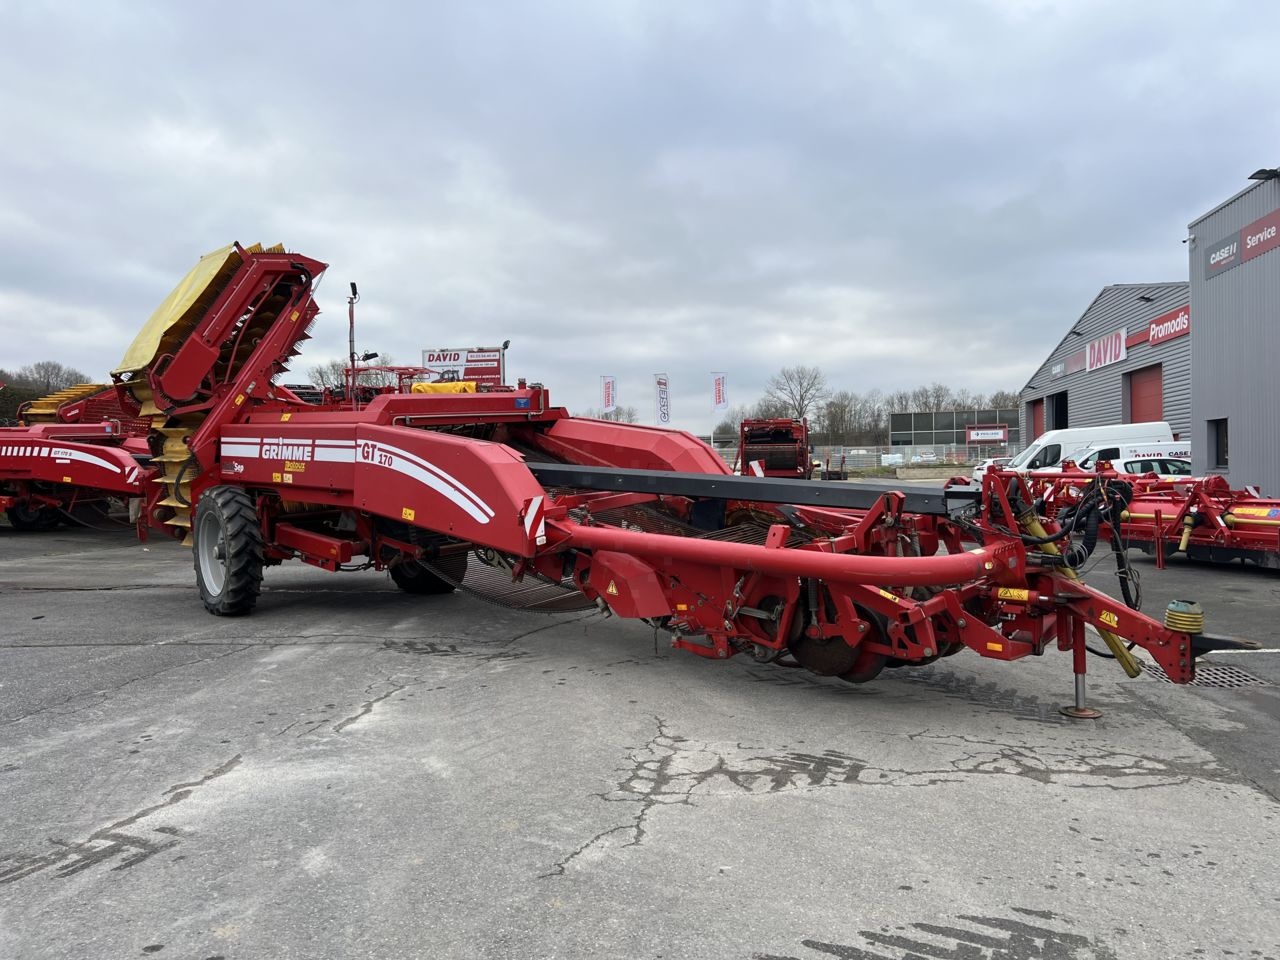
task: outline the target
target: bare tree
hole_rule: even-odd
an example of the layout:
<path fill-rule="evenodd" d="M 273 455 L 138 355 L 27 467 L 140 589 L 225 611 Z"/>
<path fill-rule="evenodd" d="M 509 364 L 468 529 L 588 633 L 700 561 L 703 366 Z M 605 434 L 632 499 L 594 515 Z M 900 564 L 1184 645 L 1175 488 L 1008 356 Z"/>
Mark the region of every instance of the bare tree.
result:
<path fill-rule="evenodd" d="M 347 359 L 337 359 L 308 368 L 307 375 L 311 383 L 319 387 L 341 388 L 346 384 Z M 371 369 L 366 365 L 357 367 L 360 371 L 358 379 L 360 383 L 372 386 L 397 386 L 397 376 L 384 370 Z M 372 362 L 378 366 L 394 366 L 396 362 L 389 356 L 384 356 Z"/>
<path fill-rule="evenodd" d="M 936 412 L 945 410 L 953 409 L 953 398 L 951 389 L 944 384 L 936 381 L 928 386 L 928 405 L 925 409 Z"/>
<path fill-rule="evenodd" d="M 1019 394 L 1015 392 L 1004 390 L 992 393 L 987 399 L 987 406 L 997 409 L 1001 409 L 1018 408 L 1020 401 Z"/>
<path fill-rule="evenodd" d="M 885 401 L 885 410 L 887 414 L 902 413 L 913 412 L 913 402 L 912 395 L 909 391 L 903 390 L 898 390 L 886 396 Z"/>
<path fill-rule="evenodd" d="M 639 419 L 636 406 L 618 406 L 612 411 L 607 413 L 593 408 L 589 408 L 579 415 L 583 417 L 625 423 L 638 423 Z"/>
<path fill-rule="evenodd" d="M 34 387 L 44 393 L 55 392 L 77 384 L 91 382 L 90 378 L 80 371 L 55 361 L 41 361 L 21 368 L 16 372 L 14 379 Z"/>
<path fill-rule="evenodd" d="M 793 416 L 792 408 L 784 401 L 780 401 L 766 396 L 755 403 L 750 410 L 750 417 L 758 419 L 772 419 L 789 418 Z"/>
<path fill-rule="evenodd" d="M 848 441 L 855 428 L 855 416 L 861 400 L 858 395 L 846 390 L 834 392 L 822 408 L 821 427 L 828 443 L 835 444 L 844 444 Z"/>
<path fill-rule="evenodd" d="M 0 426 L 18 426 L 17 410 L 24 403 L 36 399 L 47 392 L 25 381 L 19 379 L 16 373 L 0 369 Z"/>
<path fill-rule="evenodd" d="M 345 370 L 348 362 L 341 360 L 332 360 L 322 364 L 313 366 L 308 369 L 307 374 L 310 382 L 315 385 L 321 387 L 335 388 L 343 386 L 345 382 Z"/>
<path fill-rule="evenodd" d="M 751 408 L 745 405 L 735 405 L 724 412 L 721 419 L 713 429 L 713 437 L 726 438 L 737 438 L 742 420 L 747 419 L 753 415 Z"/>
<path fill-rule="evenodd" d="M 769 380 L 764 399 L 782 407 L 787 411 L 786 415 L 800 419 L 810 416 L 831 393 L 825 376 L 819 367 L 800 366 L 784 368 Z"/>

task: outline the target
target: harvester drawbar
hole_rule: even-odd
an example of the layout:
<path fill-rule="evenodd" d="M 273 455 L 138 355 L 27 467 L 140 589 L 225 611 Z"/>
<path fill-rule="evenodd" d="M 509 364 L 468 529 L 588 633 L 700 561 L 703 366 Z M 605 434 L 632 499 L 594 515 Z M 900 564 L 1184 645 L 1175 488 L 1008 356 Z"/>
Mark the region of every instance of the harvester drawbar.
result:
<path fill-rule="evenodd" d="M 1165 624 L 1081 582 L 1074 570 L 1097 545 L 1097 523 L 1059 525 L 1039 513 L 1027 482 L 1015 474 L 990 470 L 981 484 L 902 492 L 895 489 L 732 475 L 715 451 L 685 432 L 570 417 L 537 382 L 470 392 L 327 396 L 322 404 L 307 404 L 276 383 L 318 313 L 312 287 L 326 265 L 298 254 L 233 245 L 205 256 L 154 313 L 112 376 L 123 412 L 147 428 L 143 438 L 116 427 L 63 443 L 43 458 L 5 453 L 11 447 L 55 443 L 35 424 L 0 440 L 0 481 L 11 505 L 29 509 L 36 476 L 20 477 L 19 461 L 53 460 L 59 470 L 39 473 L 41 496 L 58 503 L 86 488 L 141 500 L 139 531 L 160 530 L 191 545 L 203 606 L 218 616 L 247 614 L 258 600 L 264 568 L 293 558 L 329 570 L 383 568 L 405 592 L 433 595 L 471 584 L 482 571 L 511 585 L 535 583 L 669 632 L 674 647 L 719 660 L 740 654 L 861 684 L 889 667 L 919 666 L 968 648 L 989 659 L 1016 660 L 1055 647 L 1071 653 L 1077 683 L 1072 715 L 1085 716 L 1084 677 L 1090 630 L 1131 676 L 1140 670 L 1130 650 L 1139 645 L 1177 684 L 1193 680 L 1196 655 L 1230 642 L 1204 633 L 1201 620 L 1177 610 Z M 1114 481 L 1098 476 L 1084 503 L 1104 522 L 1120 504 Z"/>

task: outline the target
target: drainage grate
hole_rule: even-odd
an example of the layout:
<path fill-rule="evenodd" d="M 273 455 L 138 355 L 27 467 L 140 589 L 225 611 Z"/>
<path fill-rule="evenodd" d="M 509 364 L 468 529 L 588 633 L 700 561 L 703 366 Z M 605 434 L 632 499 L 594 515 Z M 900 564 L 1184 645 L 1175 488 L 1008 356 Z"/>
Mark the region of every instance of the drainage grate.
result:
<path fill-rule="evenodd" d="M 1247 686 L 1271 685 L 1270 681 L 1255 676 L 1235 667 L 1212 664 L 1197 664 L 1196 675 L 1191 685 L 1204 687 L 1233 688 Z M 1152 663 L 1140 662 L 1143 672 L 1160 681 L 1172 683 L 1159 665 Z"/>

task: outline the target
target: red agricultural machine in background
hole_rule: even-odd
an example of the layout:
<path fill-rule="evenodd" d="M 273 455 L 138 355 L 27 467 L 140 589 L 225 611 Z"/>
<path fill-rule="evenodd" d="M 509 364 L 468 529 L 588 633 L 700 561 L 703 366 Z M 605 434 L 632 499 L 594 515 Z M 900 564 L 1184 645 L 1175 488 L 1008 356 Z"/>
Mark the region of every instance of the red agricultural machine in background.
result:
<path fill-rule="evenodd" d="M 708 446 L 685 432 L 573 418 L 536 382 L 459 393 L 388 393 L 308 405 L 277 383 L 318 312 L 312 287 L 326 265 L 295 253 L 234 245 L 207 255 L 156 310 L 113 374 L 121 424 L 57 445 L 42 434 L 45 424 L 9 432 L 0 451 L 0 482 L 11 504 L 27 509 L 65 503 L 86 489 L 139 498 L 141 527 L 164 531 L 193 547 L 196 581 L 205 608 L 217 615 L 247 614 L 258 600 L 264 568 L 293 558 L 327 570 L 386 569 L 399 588 L 414 594 L 444 593 L 461 586 L 511 605 L 552 609 L 591 606 L 668 631 L 673 647 L 720 660 L 740 654 L 861 684 L 887 668 L 923 665 L 966 649 L 999 661 L 1039 655 L 1052 646 L 1072 653 L 1077 683 L 1073 716 L 1092 716 L 1083 703 L 1087 627 L 1132 676 L 1139 671 L 1130 646 L 1141 646 L 1175 683 L 1193 679 L 1197 654 L 1236 642 L 1206 634 L 1201 619 L 1179 608 L 1163 624 L 1081 582 L 1074 570 L 1098 545 L 1099 525 L 1115 522 L 1127 503 L 1120 481 L 1103 474 L 1080 480 L 1077 506 L 1063 523 L 1041 515 L 1026 479 L 990 470 L 981 483 L 910 489 L 734 475 Z M 806 438 L 792 436 L 796 458 L 807 455 Z M 39 455 L 4 451 L 48 445 Z"/>
<path fill-rule="evenodd" d="M 809 437 L 807 421 L 803 419 L 776 418 L 772 419 L 746 419 L 741 422 L 736 471 L 745 476 L 771 477 L 795 479 L 811 479 L 813 463 L 810 456 Z"/>
<path fill-rule="evenodd" d="M 1180 553 L 1191 559 L 1215 562 L 1248 561 L 1269 569 L 1280 569 L 1280 500 L 1262 497 L 1255 488 L 1233 489 L 1223 476 L 1213 475 L 1198 478 L 1116 473 L 1107 462 L 1099 464 L 1097 471 L 1082 471 L 1068 460 L 1060 472 L 1030 473 L 1030 482 L 1046 513 L 1070 516 L 1090 483 L 1100 475 L 1129 489 L 1127 505 L 1112 522 L 1117 536 L 1126 549 L 1137 548 L 1154 557 L 1161 568 L 1168 557 Z M 1110 538 L 1110 525 L 1101 532 Z"/>
<path fill-rule="evenodd" d="M 18 412 L 24 427 L 0 428 L 0 509 L 4 509 L 13 528 L 20 530 L 48 530 L 64 522 L 104 516 L 111 500 L 139 498 L 150 457 L 147 439 L 150 423 L 124 408 L 114 387 L 103 384 L 80 384 L 22 405 Z"/>

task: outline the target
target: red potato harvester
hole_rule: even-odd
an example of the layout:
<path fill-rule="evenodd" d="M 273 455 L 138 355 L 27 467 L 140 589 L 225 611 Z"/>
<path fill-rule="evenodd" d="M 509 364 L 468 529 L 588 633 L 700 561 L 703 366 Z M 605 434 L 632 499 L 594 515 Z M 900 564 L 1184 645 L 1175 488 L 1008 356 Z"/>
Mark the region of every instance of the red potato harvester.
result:
<path fill-rule="evenodd" d="M 1106 479 L 1082 499 L 1081 523 L 1059 524 L 1038 514 L 1027 482 L 1011 472 L 989 471 L 981 484 L 910 489 L 733 475 L 713 449 L 685 432 L 570 417 L 536 382 L 469 392 L 330 393 L 320 405 L 306 404 L 274 382 L 298 351 L 317 312 L 312 287 L 327 265 L 296 253 L 235 244 L 205 256 L 157 309 L 112 375 L 125 412 L 148 423 L 145 467 L 130 494 L 141 497 L 140 533 L 159 529 L 192 546 L 197 584 L 205 608 L 217 615 L 247 615 L 258 600 L 264 567 L 295 559 L 329 570 L 385 568 L 399 588 L 414 594 L 445 593 L 461 585 L 511 606 L 557 609 L 590 605 L 668 631 L 673 647 L 720 660 L 740 654 L 861 684 L 887 668 L 920 665 L 969 649 L 998 661 L 1040 655 L 1051 646 L 1073 653 L 1077 697 L 1071 715 L 1094 716 L 1084 703 L 1086 627 L 1093 627 L 1131 676 L 1139 670 L 1126 644 L 1141 646 L 1177 684 L 1193 680 L 1197 654 L 1237 642 L 1211 636 L 1185 616 L 1163 624 L 1079 581 L 1073 568 L 1097 545 L 1096 531 L 1116 505 Z M 102 483 L 101 467 L 70 457 L 47 496 L 61 499 Z M 98 457 L 124 467 L 135 442 L 117 434 L 88 443 Z M 14 497 L 13 458 L 0 452 L 0 480 Z"/>

